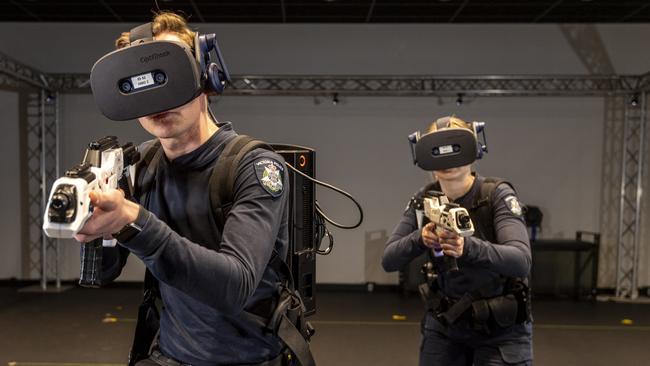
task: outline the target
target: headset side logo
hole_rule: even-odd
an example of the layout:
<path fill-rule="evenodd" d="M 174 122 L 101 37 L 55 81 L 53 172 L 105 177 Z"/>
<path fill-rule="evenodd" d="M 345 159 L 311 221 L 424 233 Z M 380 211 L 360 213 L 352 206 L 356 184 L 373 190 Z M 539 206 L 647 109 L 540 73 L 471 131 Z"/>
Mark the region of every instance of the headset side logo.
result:
<path fill-rule="evenodd" d="M 164 51 L 166 52 L 158 53 L 154 53 L 148 56 L 144 56 L 140 58 L 140 62 L 143 63 L 147 63 L 151 61 L 156 60 L 160 58 L 166 57 L 170 55 L 170 52 L 168 51 Z"/>

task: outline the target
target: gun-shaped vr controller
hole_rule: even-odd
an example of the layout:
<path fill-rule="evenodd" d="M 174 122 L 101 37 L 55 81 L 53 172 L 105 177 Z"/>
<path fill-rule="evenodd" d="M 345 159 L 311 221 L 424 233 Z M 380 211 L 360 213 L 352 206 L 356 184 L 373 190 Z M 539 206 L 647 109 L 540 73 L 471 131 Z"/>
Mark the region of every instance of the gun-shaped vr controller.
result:
<path fill-rule="evenodd" d="M 418 225 L 422 227 L 423 216 L 436 225 L 436 234 L 439 235 L 445 230 L 453 232 L 462 237 L 468 237 L 474 234 L 474 227 L 468 212 L 466 209 L 454 203 L 450 203 L 447 197 L 441 191 L 426 191 L 422 199 L 413 198 L 411 203 L 416 210 Z M 441 248 L 437 248 L 432 251 L 434 260 L 438 263 L 438 270 L 451 271 L 459 270 L 454 257 L 445 256 Z M 440 268 L 441 263 L 444 263 L 444 267 Z"/>
<path fill-rule="evenodd" d="M 54 182 L 44 214 L 43 230 L 48 237 L 55 238 L 73 238 L 77 234 L 92 215 L 93 208 L 90 201 L 89 194 L 92 190 L 106 191 L 110 189 L 122 188 L 126 195 L 130 194 L 129 167 L 135 164 L 140 158 L 140 154 L 132 143 L 127 143 L 120 147 L 115 136 L 108 136 L 89 144 L 82 163 L 68 170 L 65 175 Z M 82 262 L 80 280 L 82 286 L 98 287 L 100 281 L 101 255 L 102 246 L 115 246 L 115 239 L 107 240 L 97 239 L 82 246 L 81 258 Z"/>
<path fill-rule="evenodd" d="M 468 212 L 466 209 L 454 203 L 450 203 L 448 199 L 444 193 L 437 191 L 427 191 L 423 199 L 423 209 L 424 215 L 436 226 L 436 234 L 439 235 L 445 230 L 456 233 L 458 235 L 464 237 L 472 236 L 474 232 L 474 227 Z M 439 258 L 444 257 L 447 271 L 458 271 L 458 266 L 454 257 L 445 256 L 441 248 L 434 248 L 433 252 L 434 258 Z"/>

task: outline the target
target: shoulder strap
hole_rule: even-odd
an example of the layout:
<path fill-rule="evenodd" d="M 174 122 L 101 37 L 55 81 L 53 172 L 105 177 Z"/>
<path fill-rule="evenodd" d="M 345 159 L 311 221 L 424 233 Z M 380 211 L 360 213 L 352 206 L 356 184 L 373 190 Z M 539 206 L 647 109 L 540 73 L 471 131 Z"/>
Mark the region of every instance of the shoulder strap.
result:
<path fill-rule="evenodd" d="M 485 240 L 492 242 L 496 242 L 496 235 L 493 223 L 494 194 L 497 187 L 502 184 L 508 184 L 516 193 L 514 186 L 509 182 L 501 178 L 493 177 L 485 177 L 481 183 L 480 192 L 470 212 L 473 221 L 479 232 L 479 237 Z M 509 278 L 509 280 L 523 281 L 526 285 L 528 283 L 527 279 Z"/>
<path fill-rule="evenodd" d="M 423 194 L 431 190 L 441 191 L 441 187 L 439 181 L 434 181 L 436 182 L 432 182 L 423 187 L 422 191 L 420 192 Z"/>
<path fill-rule="evenodd" d="M 492 242 L 496 241 L 496 235 L 494 232 L 493 219 L 493 196 L 496 189 L 500 184 L 505 183 L 509 184 L 508 182 L 500 178 L 492 177 L 488 177 L 484 178 L 476 178 L 481 179 L 480 184 L 479 193 L 475 198 L 473 205 L 470 209 L 470 214 L 480 237 L 485 240 Z"/>
<path fill-rule="evenodd" d="M 220 230 L 223 230 L 229 210 L 232 206 L 234 199 L 234 185 L 236 177 L 237 169 L 245 155 L 257 148 L 262 148 L 273 151 L 272 147 L 262 141 L 256 140 L 249 136 L 243 135 L 238 135 L 230 140 L 227 144 L 217 160 L 210 177 L 209 184 L 209 189 L 210 201 L 215 223 Z"/>
<path fill-rule="evenodd" d="M 155 172 L 163 152 L 161 148 L 161 144 L 158 139 L 147 147 L 145 152 L 141 154 L 142 157 L 138 163 L 136 163 L 136 175 L 134 187 L 134 197 L 141 201 L 143 195 L 149 191 L 155 177 Z"/>
<path fill-rule="evenodd" d="M 138 310 L 138 315 L 133 343 L 130 352 L 128 366 L 133 366 L 139 361 L 148 357 L 150 348 L 158 331 L 159 325 L 160 311 L 156 304 L 156 298 L 160 298 L 158 282 L 148 269 L 145 272 L 143 291 L 144 289 L 144 299 Z M 150 189 L 155 176 L 155 171 L 162 155 L 162 151 L 160 141 L 156 140 L 145 147 L 145 151 L 141 153 L 141 159 L 136 164 L 136 170 L 134 184 L 134 197 L 140 201 Z"/>
<path fill-rule="evenodd" d="M 408 206 L 418 209 L 422 209 L 422 203 L 424 195 L 430 190 L 434 190 L 438 191 L 441 189 L 439 184 L 436 180 L 436 182 L 432 182 L 422 187 L 412 196 Z"/>
<path fill-rule="evenodd" d="M 480 183 L 480 193 L 475 199 L 472 209 L 476 209 L 484 205 L 492 206 L 492 196 L 497 186 L 503 183 L 509 183 L 504 180 L 500 178 L 494 177 L 484 177 Z"/>

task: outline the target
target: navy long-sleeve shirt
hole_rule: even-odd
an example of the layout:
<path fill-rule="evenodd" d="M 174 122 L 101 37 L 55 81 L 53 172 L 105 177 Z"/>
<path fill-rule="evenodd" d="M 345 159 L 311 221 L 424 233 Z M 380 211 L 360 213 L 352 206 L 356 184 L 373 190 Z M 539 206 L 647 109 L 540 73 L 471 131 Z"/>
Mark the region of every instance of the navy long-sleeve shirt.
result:
<path fill-rule="evenodd" d="M 528 277 L 531 266 L 531 251 L 527 232 L 522 216 L 514 213 L 507 201 L 517 197 L 510 185 L 504 183 L 497 186 L 490 198 L 492 203 L 492 216 L 496 242 L 490 242 L 475 236 L 465 237 L 463 255 L 457 260 L 459 271 L 439 274 L 438 280 L 442 293 L 452 298 L 460 298 L 463 294 L 479 289 L 490 283 L 495 284 L 490 296 L 500 295 L 503 290 L 501 285 L 494 280 L 502 276 L 509 277 Z M 415 208 L 410 205 L 403 214 L 402 218 L 387 241 L 382 260 L 382 265 L 386 271 L 396 271 L 405 267 L 410 261 L 423 254 L 428 249 L 421 240 L 421 229 L 418 225 Z M 470 190 L 463 196 L 453 201 L 470 211 L 480 192 L 480 185 L 484 178 L 477 176 Z"/>
<path fill-rule="evenodd" d="M 146 222 L 141 233 L 121 246 L 139 257 L 159 281 L 161 294 L 165 308 L 161 315 L 159 345 L 163 354 L 183 362 L 200 366 L 227 364 L 258 363 L 277 356 L 282 348 L 279 339 L 264 332 L 260 325 L 250 320 L 243 311 L 247 306 L 271 296 L 278 286 L 279 276 L 268 264 L 274 250 L 284 258 L 288 249 L 288 178 L 281 156 L 259 148 L 246 155 L 238 167 L 234 187 L 234 201 L 222 232 L 215 225 L 209 199 L 209 179 L 216 160 L 228 141 L 236 135 L 229 123 L 224 123 L 208 141 L 194 151 L 170 161 L 164 157 L 160 161 L 152 187 L 142 204 L 146 209 Z M 277 193 L 277 185 L 270 190 L 264 187 L 260 171 L 266 167 L 280 173 L 283 189 Z M 124 249 L 121 256 L 113 254 L 104 264 L 105 278 L 116 278 L 125 260 Z"/>

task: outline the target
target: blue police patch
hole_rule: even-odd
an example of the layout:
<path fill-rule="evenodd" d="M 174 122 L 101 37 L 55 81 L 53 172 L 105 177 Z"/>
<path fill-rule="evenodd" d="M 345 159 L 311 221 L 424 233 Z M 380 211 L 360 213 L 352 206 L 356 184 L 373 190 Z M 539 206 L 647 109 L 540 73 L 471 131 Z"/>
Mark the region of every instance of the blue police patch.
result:
<path fill-rule="evenodd" d="M 284 165 L 273 159 L 267 158 L 259 158 L 254 163 L 255 172 L 259 182 L 266 191 L 274 197 L 278 197 L 282 194 L 283 188 L 283 181 Z"/>

